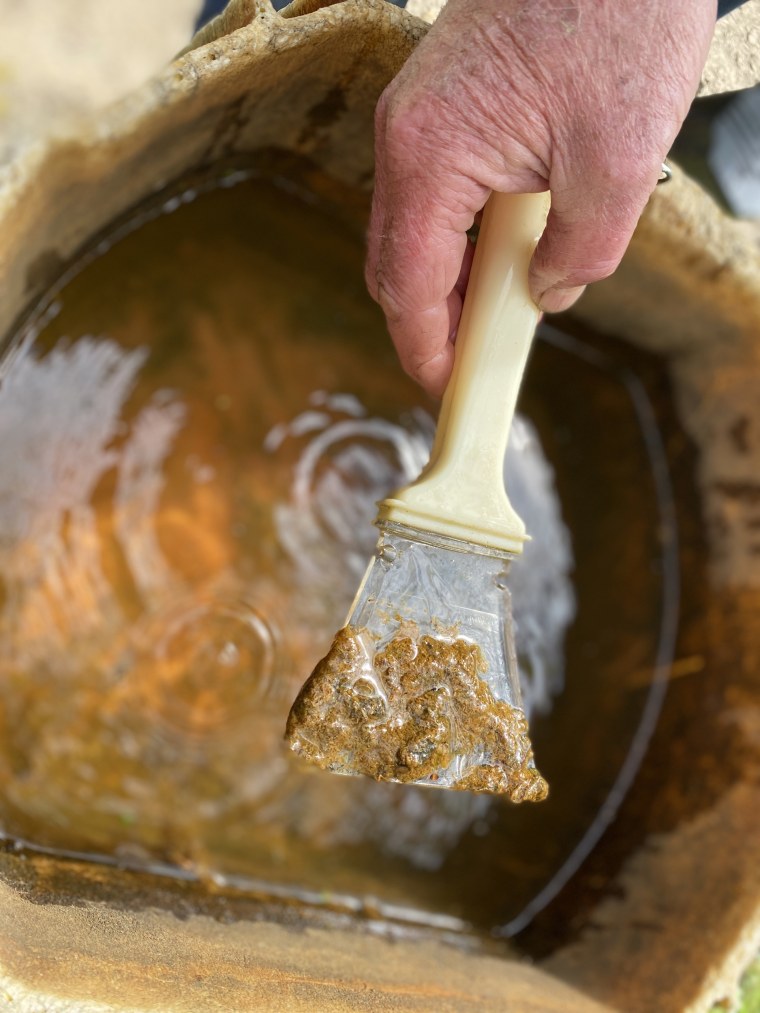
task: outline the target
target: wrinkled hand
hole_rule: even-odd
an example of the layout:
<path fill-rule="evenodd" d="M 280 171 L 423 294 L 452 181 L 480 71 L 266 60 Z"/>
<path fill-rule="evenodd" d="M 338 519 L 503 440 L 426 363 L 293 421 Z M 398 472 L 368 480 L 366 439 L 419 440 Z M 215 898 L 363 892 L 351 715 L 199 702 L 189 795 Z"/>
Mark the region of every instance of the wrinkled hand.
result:
<path fill-rule="evenodd" d="M 367 280 L 371 294 L 381 304 L 403 367 L 432 394 L 442 393 L 452 368 L 453 345 L 473 249 L 466 233 L 492 190 L 512 193 L 552 190 L 552 206 L 547 228 L 534 256 L 529 277 L 533 298 L 547 312 L 570 307 L 586 284 L 608 276 L 616 269 L 695 93 L 715 23 L 716 0 L 449 0 L 439 19 L 380 99 L 376 114 L 376 184 L 369 238 Z"/>

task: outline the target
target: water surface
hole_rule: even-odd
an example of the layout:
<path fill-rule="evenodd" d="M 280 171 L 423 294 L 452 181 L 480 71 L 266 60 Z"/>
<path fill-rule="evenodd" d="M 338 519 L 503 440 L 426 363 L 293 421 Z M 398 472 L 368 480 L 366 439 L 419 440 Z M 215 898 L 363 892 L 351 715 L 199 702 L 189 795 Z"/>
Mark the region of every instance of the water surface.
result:
<path fill-rule="evenodd" d="M 429 451 L 436 409 L 402 373 L 362 279 L 362 232 L 335 209 L 281 182 L 252 177 L 187 200 L 172 198 L 161 213 L 126 231 L 56 291 L 5 361 L 0 389 L 0 822 L 4 835 L 43 848 L 109 858 L 133 867 L 156 867 L 318 904 L 340 899 L 401 919 L 485 932 L 521 927 L 532 903 L 555 889 L 605 826 L 628 785 L 620 771 L 645 741 L 657 708 L 652 682 L 671 593 L 662 583 L 671 542 L 665 486 L 652 469 L 659 445 L 626 354 L 617 346 L 545 332 L 532 357 L 508 467 L 510 489 L 535 538 L 515 576 L 514 594 L 526 701 L 532 714 L 537 762 L 553 787 L 547 804 L 517 808 L 482 796 L 384 785 L 307 770 L 283 746 L 284 721 L 295 693 L 342 623 L 374 541 L 373 501 L 418 473 Z"/>

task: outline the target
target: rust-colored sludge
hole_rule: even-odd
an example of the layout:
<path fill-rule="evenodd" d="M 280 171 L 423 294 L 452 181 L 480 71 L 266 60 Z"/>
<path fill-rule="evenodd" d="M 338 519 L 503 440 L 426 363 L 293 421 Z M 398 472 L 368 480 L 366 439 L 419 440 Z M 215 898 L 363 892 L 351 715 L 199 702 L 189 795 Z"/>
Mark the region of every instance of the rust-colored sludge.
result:
<path fill-rule="evenodd" d="M 418 782 L 424 779 L 434 785 L 457 756 L 480 756 L 445 785 L 460 790 L 505 794 L 514 802 L 543 800 L 548 794 L 547 783 L 534 767 L 526 719 L 523 712 L 494 697 L 482 676 L 486 664 L 479 646 L 464 639 L 441 639 L 427 635 L 417 638 L 402 631 L 370 660 L 360 632 L 348 626 L 338 632 L 327 656 L 319 662 L 294 703 L 287 722 L 286 739 L 294 751 L 322 768 L 345 774 L 362 774 L 381 781 Z"/>

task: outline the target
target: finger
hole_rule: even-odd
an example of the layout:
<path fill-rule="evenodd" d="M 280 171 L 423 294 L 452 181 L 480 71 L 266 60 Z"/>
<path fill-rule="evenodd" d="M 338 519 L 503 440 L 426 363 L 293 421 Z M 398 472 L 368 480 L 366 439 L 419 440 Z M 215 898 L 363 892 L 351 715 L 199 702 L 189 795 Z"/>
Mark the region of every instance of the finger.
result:
<path fill-rule="evenodd" d="M 422 137 L 418 123 L 405 130 L 388 123 L 381 103 L 378 108 L 375 194 L 369 232 L 366 271 L 367 286 L 386 314 L 389 331 L 404 369 L 430 393 L 441 395 L 453 364 L 452 341 L 460 315 L 463 286 L 470 267 L 469 242 L 466 233 L 488 194 L 487 188 L 446 168 L 434 144 Z"/>
<path fill-rule="evenodd" d="M 446 299 L 449 313 L 449 332 L 448 339 L 451 344 L 455 344 L 462 312 L 467 287 L 473 261 L 475 244 L 468 237 L 458 279 L 453 290 Z"/>
<path fill-rule="evenodd" d="M 475 242 L 468 236 L 458 278 L 455 285 L 455 289 L 463 301 L 467 287 L 474 257 L 475 247 Z"/>
<path fill-rule="evenodd" d="M 471 214 L 462 221 L 452 214 L 447 193 L 422 192 L 408 183 L 405 191 L 392 197 L 392 213 L 387 214 L 375 240 L 376 250 L 369 260 L 368 283 L 386 315 L 389 331 L 404 369 L 434 396 L 442 393 L 452 366 L 453 350 L 450 346 L 461 312 L 462 295 L 471 260 L 466 230 Z"/>
<path fill-rule="evenodd" d="M 569 308 L 582 293 L 586 285 L 607 277 L 614 272 L 623 256 L 642 212 L 657 182 L 658 166 L 654 166 L 650 172 L 646 170 L 637 176 L 630 174 L 627 180 L 617 179 L 609 172 L 601 171 L 597 182 L 590 173 L 583 180 L 564 187 L 552 188 L 552 202 L 546 228 L 535 252 L 530 269 L 530 284 L 532 296 L 541 309 L 548 312 L 558 312 Z"/>

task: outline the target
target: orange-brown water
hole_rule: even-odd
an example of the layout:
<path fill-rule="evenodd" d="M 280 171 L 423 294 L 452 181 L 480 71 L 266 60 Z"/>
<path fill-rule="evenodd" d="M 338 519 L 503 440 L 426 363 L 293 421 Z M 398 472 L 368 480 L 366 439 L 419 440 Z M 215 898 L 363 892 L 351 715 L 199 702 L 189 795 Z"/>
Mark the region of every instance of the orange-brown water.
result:
<path fill-rule="evenodd" d="M 300 685 L 343 621 L 371 545 L 371 499 L 412 476 L 424 462 L 435 409 L 399 370 L 380 317 L 363 290 L 361 232 L 330 206 L 256 178 L 180 203 L 119 240 L 60 289 L 45 320 L 6 363 L 0 399 L 0 821 L 6 836 L 56 850 L 106 856 L 137 867 L 160 863 L 204 877 L 325 900 L 339 894 L 402 906 L 410 918 L 488 931 L 508 923 L 554 878 L 597 818 L 640 731 L 660 641 L 668 531 L 663 531 L 662 491 L 652 477 L 652 445 L 617 352 L 553 338 L 538 343 L 521 405 L 535 423 L 554 469 L 575 551 L 579 611 L 566 645 L 566 691 L 533 728 L 537 760 L 553 789 L 549 802 L 529 812 L 473 795 L 375 784 L 304 769 L 281 742 L 286 715 Z"/>

